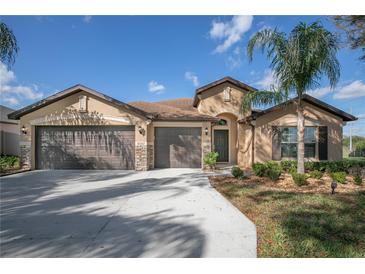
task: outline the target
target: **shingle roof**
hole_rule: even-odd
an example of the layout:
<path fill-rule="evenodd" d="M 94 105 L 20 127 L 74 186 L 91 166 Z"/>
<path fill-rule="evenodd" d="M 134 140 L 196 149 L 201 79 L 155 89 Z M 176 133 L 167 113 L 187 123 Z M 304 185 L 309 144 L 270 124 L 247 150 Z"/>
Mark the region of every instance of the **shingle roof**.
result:
<path fill-rule="evenodd" d="M 129 105 L 133 106 L 142 110 L 149 113 L 153 114 L 154 120 L 183 121 L 214 121 L 218 119 L 208 115 L 204 115 L 198 112 L 197 108 L 194 108 L 192 104 L 193 100 L 189 98 L 181 98 L 179 99 L 169 100 L 157 102 L 149 102 L 141 101 L 129 102 Z"/>

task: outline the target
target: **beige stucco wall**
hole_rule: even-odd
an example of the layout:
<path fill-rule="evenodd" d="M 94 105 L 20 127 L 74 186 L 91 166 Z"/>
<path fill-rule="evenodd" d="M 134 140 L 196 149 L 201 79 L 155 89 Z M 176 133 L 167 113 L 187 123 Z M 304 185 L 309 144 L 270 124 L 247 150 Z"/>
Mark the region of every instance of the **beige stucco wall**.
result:
<path fill-rule="evenodd" d="M 297 118 L 295 105 L 291 104 L 280 110 L 261 116 L 256 120 L 255 137 L 255 151 L 254 156 L 255 162 L 260 162 L 267 161 L 272 159 L 272 131 L 271 133 L 272 126 L 297 126 Z M 328 160 L 342 160 L 342 119 L 310 104 L 304 103 L 305 122 L 305 126 L 328 126 Z M 307 160 L 318 160 L 318 146 L 316 146 L 316 158 Z M 317 140 L 318 138 L 318 129 L 317 131 Z"/>
<path fill-rule="evenodd" d="M 240 164 L 243 159 L 241 154 L 241 159 L 239 156 L 240 147 L 245 145 L 240 143 L 246 141 L 238 137 L 239 127 L 237 121 L 245 116 L 250 114 L 252 112 L 242 113 L 241 110 L 241 105 L 243 98 L 248 91 L 241 89 L 227 82 L 213 87 L 199 95 L 199 102 L 197 108 L 200 113 L 209 115 L 228 120 L 228 125 L 225 127 L 214 125 L 212 129 L 212 146 L 214 143 L 214 129 L 229 129 L 229 164 L 232 165 Z M 231 100 L 227 102 L 224 99 L 224 91 L 228 86 L 231 91 Z"/>
<path fill-rule="evenodd" d="M 226 82 L 216 86 L 206 91 L 199 95 L 200 101 L 198 104 L 197 108 L 199 112 L 205 114 L 209 115 L 216 116 L 222 113 L 231 113 L 240 118 L 244 117 L 240 110 L 242 100 L 245 95 L 248 92 L 235 86 L 231 84 Z M 223 92 L 226 87 L 231 87 L 231 101 L 227 102 L 224 101 L 224 96 Z"/>
<path fill-rule="evenodd" d="M 147 150 L 147 125 L 148 121 L 109 102 L 84 91 L 79 92 L 71 95 L 60 100 L 21 117 L 20 122 L 20 127 L 25 126 L 27 134 L 21 134 L 20 141 L 20 145 L 21 153 L 26 154 L 30 151 L 29 159 L 24 159 L 24 165 L 27 166 L 27 160 L 30 161 L 29 165 L 33 170 L 35 167 L 35 127 L 42 125 L 129 125 L 136 125 L 135 132 L 136 151 L 139 150 L 139 156 L 136 152 L 136 167 L 143 150 Z M 79 112 L 79 95 L 87 95 L 87 112 Z M 144 135 L 139 132 L 140 126 L 145 130 Z"/>
<path fill-rule="evenodd" d="M 242 168 L 247 169 L 251 168 L 252 163 L 253 145 L 253 131 L 251 126 L 246 124 L 239 124 L 238 129 L 238 155 L 237 164 Z"/>

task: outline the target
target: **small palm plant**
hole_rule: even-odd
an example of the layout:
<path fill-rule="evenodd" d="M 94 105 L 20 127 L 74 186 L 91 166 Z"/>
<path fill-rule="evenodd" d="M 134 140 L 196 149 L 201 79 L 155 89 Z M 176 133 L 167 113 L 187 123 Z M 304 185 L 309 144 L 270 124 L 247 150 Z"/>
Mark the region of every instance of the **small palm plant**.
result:
<path fill-rule="evenodd" d="M 270 61 L 270 66 L 277 81 L 276 87 L 272 86 L 270 90 L 266 90 L 249 93 L 242 101 L 242 111 L 246 112 L 254 105 L 280 104 L 286 101 L 295 94 L 294 101 L 296 105 L 297 117 L 297 153 L 297 173 L 304 174 L 304 121 L 305 121 L 302 98 L 306 91 L 319 85 L 319 81 L 324 74 L 328 78 L 331 88 L 335 87 L 340 76 L 340 66 L 336 56 L 339 47 L 337 37 L 326 29 L 318 22 L 308 24 L 300 22 L 288 35 L 275 29 L 265 29 L 256 33 L 249 41 L 247 49 L 247 54 L 251 63 L 255 48 L 258 48 L 267 53 L 267 57 Z"/>

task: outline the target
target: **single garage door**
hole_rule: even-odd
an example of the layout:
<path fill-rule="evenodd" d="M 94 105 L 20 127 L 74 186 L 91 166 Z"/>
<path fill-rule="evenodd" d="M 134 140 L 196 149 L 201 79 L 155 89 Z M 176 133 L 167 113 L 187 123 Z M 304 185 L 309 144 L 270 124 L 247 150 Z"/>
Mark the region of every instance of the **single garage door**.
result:
<path fill-rule="evenodd" d="M 36 128 L 36 169 L 134 169 L 135 137 L 134 126 L 42 126 Z"/>
<path fill-rule="evenodd" d="M 179 128 L 155 127 L 155 168 L 201 168 L 201 136 L 202 128 Z"/>

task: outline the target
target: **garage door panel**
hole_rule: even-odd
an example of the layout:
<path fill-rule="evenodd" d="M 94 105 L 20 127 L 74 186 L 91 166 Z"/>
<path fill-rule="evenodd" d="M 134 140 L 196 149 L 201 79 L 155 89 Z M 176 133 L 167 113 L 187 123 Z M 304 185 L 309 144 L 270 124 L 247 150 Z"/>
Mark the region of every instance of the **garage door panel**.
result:
<path fill-rule="evenodd" d="M 201 128 L 171 128 L 157 127 L 155 130 L 155 168 L 201 168 Z"/>
<path fill-rule="evenodd" d="M 56 126 L 52 127 L 37 127 L 37 169 L 134 169 L 134 126 L 66 126 L 60 127 Z"/>

